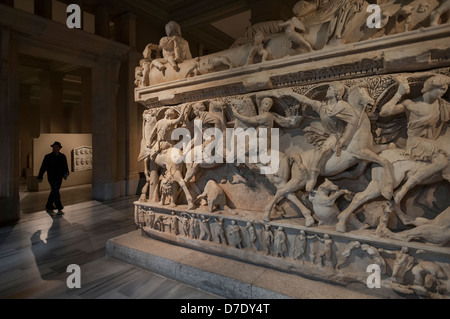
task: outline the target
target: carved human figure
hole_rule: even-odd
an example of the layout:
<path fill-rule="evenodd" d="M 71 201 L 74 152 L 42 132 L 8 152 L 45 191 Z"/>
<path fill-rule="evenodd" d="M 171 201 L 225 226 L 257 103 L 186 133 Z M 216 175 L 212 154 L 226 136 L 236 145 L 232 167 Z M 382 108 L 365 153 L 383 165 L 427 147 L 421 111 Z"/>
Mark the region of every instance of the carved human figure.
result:
<path fill-rule="evenodd" d="M 325 102 L 318 101 L 296 94 L 290 94 L 301 102 L 309 106 L 320 115 L 320 119 L 325 131 L 329 136 L 325 141 L 320 148 L 316 148 L 310 168 L 310 177 L 306 185 L 306 191 L 311 192 L 315 185 L 322 167 L 333 152 L 339 155 L 342 149 L 348 145 L 357 126 L 357 117 L 352 107 L 343 98 L 345 91 L 345 86 L 340 83 L 331 83 L 328 89 Z"/>
<path fill-rule="evenodd" d="M 341 2 L 340 6 L 332 18 L 329 24 L 328 31 L 329 42 L 339 41 L 343 39 L 343 36 L 350 21 L 354 18 L 355 14 L 361 11 L 365 1 L 363 0 L 345 0 Z"/>
<path fill-rule="evenodd" d="M 151 44 L 151 43 L 147 45 L 142 53 L 144 59 L 141 60 L 142 66 L 141 65 L 142 71 L 142 79 L 141 86 L 149 86 L 150 84 L 150 76 L 149 78 L 152 63 L 153 59 L 152 57 L 152 53 L 155 52 L 155 58 L 161 58 L 161 49 L 159 45 Z"/>
<path fill-rule="evenodd" d="M 268 255 L 271 253 L 271 247 L 274 239 L 272 231 L 270 229 L 270 225 L 266 224 L 262 227 L 261 232 L 261 247 L 264 252 Z"/>
<path fill-rule="evenodd" d="M 155 219 L 156 217 L 154 211 L 151 210 L 147 212 L 146 221 L 146 226 L 150 228 L 154 228 Z"/>
<path fill-rule="evenodd" d="M 144 86 L 144 63 L 146 63 L 146 61 L 145 59 L 141 59 L 139 64 L 140 65 L 135 67 L 135 80 L 134 82 L 135 86 L 140 87 Z"/>
<path fill-rule="evenodd" d="M 165 232 L 165 225 L 164 221 L 170 217 L 168 217 L 163 215 L 159 215 L 156 219 L 154 223 L 154 227 L 153 228 L 158 230 L 162 232 Z"/>
<path fill-rule="evenodd" d="M 182 38 L 180 25 L 174 21 L 170 21 L 170 22 L 166 24 L 165 30 L 167 36 L 160 39 L 159 47 L 162 51 L 163 59 L 156 59 L 152 61 L 152 65 L 159 69 L 162 72 L 164 72 L 166 68 L 164 64 L 168 63 L 175 71 L 179 72 L 179 64 L 186 60 L 193 59 L 190 51 L 188 42 L 183 38 Z"/>
<path fill-rule="evenodd" d="M 283 258 L 288 251 L 287 242 L 287 237 L 284 231 L 283 227 L 279 226 L 281 227 L 278 227 L 275 233 L 274 240 L 274 249 L 275 255 Z"/>
<path fill-rule="evenodd" d="M 189 236 L 189 225 L 190 221 L 188 217 L 187 218 L 186 213 L 182 213 L 180 218 L 179 216 L 178 218 L 181 223 L 183 231 L 183 233 L 185 237 Z"/>
<path fill-rule="evenodd" d="M 223 131 L 224 127 L 223 119 L 216 115 L 206 110 L 206 105 L 202 102 L 197 102 L 189 105 L 195 116 L 192 120 L 186 122 L 186 128 L 192 131 L 201 128 L 202 133 L 209 128 L 217 128 Z M 214 139 L 209 139 L 203 142 L 203 134 L 194 134 L 194 138 L 184 151 L 186 156 L 190 156 L 188 161 L 189 165 L 189 169 L 185 177 L 185 182 L 189 182 L 193 177 L 202 160 L 196 158 L 197 154 L 202 155 L 205 148 L 208 144 L 212 143 Z M 202 127 L 198 127 L 199 123 Z"/>
<path fill-rule="evenodd" d="M 311 10 L 315 6 L 308 2 L 304 1 L 300 1 L 295 4 L 293 8 L 294 17 L 286 21 L 279 23 L 279 27 L 284 31 L 288 39 L 291 43 L 291 48 L 296 49 L 296 47 L 305 48 L 309 51 L 313 51 L 311 44 L 305 39 L 304 34 L 307 33 L 307 29 L 302 21 L 302 17 L 308 14 Z"/>
<path fill-rule="evenodd" d="M 171 212 L 170 221 L 170 232 L 175 235 L 178 235 L 179 233 L 179 222 L 178 217 L 175 212 Z"/>
<path fill-rule="evenodd" d="M 390 255 L 395 255 L 395 258 L 392 271 L 392 276 L 391 278 L 393 282 L 402 283 L 406 274 L 413 266 L 414 262 L 414 258 L 408 254 L 409 250 L 407 247 L 402 247 L 400 251 L 389 251 L 381 248 L 377 251 L 383 252 Z"/>
<path fill-rule="evenodd" d="M 235 220 L 232 220 L 231 222 L 231 226 L 229 227 L 228 238 L 229 244 L 237 248 L 243 249 L 242 243 L 242 239 L 240 227 L 237 224 Z"/>
<path fill-rule="evenodd" d="M 394 195 L 394 201 L 398 205 L 409 190 L 424 180 L 438 173 L 441 173 L 448 165 L 448 154 L 440 147 L 436 141 L 441 134 L 444 123 L 450 121 L 450 104 L 442 98 L 447 91 L 450 80 L 449 76 L 439 75 L 434 75 L 425 81 L 422 91 L 422 96 L 412 100 L 407 99 L 399 103 L 403 96 L 410 92 L 409 84 L 405 78 L 398 77 L 399 86 L 396 94 L 389 102 L 382 106 L 380 112 L 380 116 L 385 117 L 402 113 L 406 113 L 408 121 L 407 130 L 407 141 L 405 155 L 410 156 L 412 159 L 429 163 L 430 164 L 418 169 L 408 179 Z M 449 180 L 450 176 L 443 176 Z"/>
<path fill-rule="evenodd" d="M 403 5 L 397 14 L 396 21 L 396 28 L 399 23 L 399 20 L 403 20 L 404 22 L 403 32 L 405 32 L 410 31 L 411 17 L 412 14 L 416 8 L 416 7 L 409 5 Z"/>
<path fill-rule="evenodd" d="M 257 248 L 255 244 L 257 240 L 257 237 L 256 230 L 251 222 L 247 222 L 246 225 L 245 229 L 246 229 L 248 233 L 248 237 L 249 243 L 253 249 L 257 250 Z"/>
<path fill-rule="evenodd" d="M 378 264 L 376 265 L 380 266 L 380 271 L 382 275 L 386 274 L 386 262 L 384 258 L 380 255 L 380 252 L 384 250 L 382 248 L 378 249 L 374 247 L 367 244 L 361 244 L 361 249 L 366 252 L 373 261 L 373 263 Z"/>
<path fill-rule="evenodd" d="M 216 225 L 217 233 L 217 238 L 219 242 L 219 243 L 228 245 L 228 243 L 227 239 L 225 235 L 224 224 L 224 219 L 221 217 L 217 218 L 215 218 L 215 219 L 217 226 Z"/>
<path fill-rule="evenodd" d="M 149 138 L 147 142 L 147 147 L 151 149 L 150 156 L 153 161 L 158 153 L 173 146 L 173 142 L 171 137 L 172 131 L 176 128 L 174 127 L 185 119 L 185 113 L 191 108 L 185 104 L 178 118 L 176 116 L 176 112 L 172 109 L 166 110 L 164 118 L 158 121 L 150 134 Z"/>
<path fill-rule="evenodd" d="M 374 162 L 380 164 L 384 170 L 384 179 L 382 187 L 382 194 L 387 200 L 391 199 L 393 191 L 393 178 L 392 163 L 377 154 L 379 150 L 373 146 L 370 121 L 366 113 L 366 107 L 374 102 L 368 93 L 364 83 L 359 83 L 353 86 L 349 89 L 348 98 L 349 102 L 344 101 L 343 98 L 345 91 L 345 87 L 342 83 L 334 82 L 329 85 L 326 95 L 326 101 L 321 102 L 293 92 L 284 93 L 285 95 L 293 97 L 301 103 L 311 107 L 315 112 L 319 114 L 322 126 L 323 126 L 326 139 L 320 146 L 316 147 L 309 167 L 311 173 L 305 189 L 310 193 L 316 184 L 318 176 L 333 153 L 338 157 L 342 156 L 340 151 L 345 150 L 352 155 L 353 161 L 346 159 L 345 165 L 351 165 L 362 162 L 363 164 L 358 166 L 365 168 L 366 162 Z M 351 149 L 346 148 L 351 145 Z"/>
<path fill-rule="evenodd" d="M 325 234 L 323 238 L 321 238 L 317 235 L 313 235 L 322 243 L 323 243 L 323 248 L 315 255 L 316 259 L 316 264 L 318 259 L 319 261 L 319 265 L 322 266 L 327 266 L 332 267 L 332 255 L 333 251 L 332 248 L 333 244 L 333 240 L 331 238 L 328 234 Z"/>
<path fill-rule="evenodd" d="M 274 103 L 273 98 L 269 96 L 266 92 L 265 94 L 260 94 L 256 96 L 257 105 L 259 110 L 258 115 L 254 116 L 246 116 L 241 114 L 237 111 L 235 106 L 232 107 L 232 110 L 234 117 L 247 124 L 249 124 L 258 128 L 264 128 L 269 129 L 267 133 L 268 141 L 270 141 L 270 129 L 274 127 L 274 123 L 278 124 L 280 127 L 289 128 L 297 127 L 303 119 L 301 116 L 283 117 L 271 112 L 270 111 Z"/>
<path fill-rule="evenodd" d="M 351 254 L 353 250 L 357 249 L 361 247 L 361 243 L 358 241 L 353 241 L 346 245 L 346 246 L 343 251 L 336 255 L 338 260 L 336 265 L 336 269 L 340 269 L 341 266 L 347 261 Z"/>
<path fill-rule="evenodd" d="M 254 60 L 257 55 L 261 56 L 261 62 L 266 62 L 269 56 L 270 52 L 269 48 L 265 48 L 264 36 L 264 32 L 258 31 L 254 36 L 253 46 L 251 50 L 247 59 L 246 65 L 250 65 L 254 63 Z"/>
<path fill-rule="evenodd" d="M 200 232 L 199 239 L 209 241 L 213 238 L 212 237 L 210 227 L 209 225 L 210 217 L 207 217 L 203 215 L 201 215 L 202 221 L 201 219 L 200 228 Z"/>
<path fill-rule="evenodd" d="M 356 115 L 351 106 L 343 98 L 345 91 L 345 85 L 338 83 L 331 83 L 326 94 L 327 101 L 323 102 L 311 100 L 305 96 L 295 95 L 299 101 L 309 106 L 320 115 L 320 119 L 325 130 L 329 136 L 320 148 L 316 149 L 310 169 L 311 174 L 306 186 L 306 191 L 310 193 L 316 184 L 321 168 L 326 160 L 332 153 L 333 151 L 339 154 L 342 148 L 347 146 L 356 128 Z"/>
<path fill-rule="evenodd" d="M 135 217 L 136 229 L 143 227 L 145 223 L 144 216 L 145 211 L 143 209 L 135 207 Z"/>
<path fill-rule="evenodd" d="M 415 228 L 397 233 L 395 235 L 391 233 L 389 237 L 402 240 L 410 241 L 416 239 L 420 239 L 432 244 L 443 246 L 450 242 L 450 207 L 449 207 L 432 220 L 420 217 L 413 219 L 401 212 L 396 212 L 404 224 L 407 225 L 415 226 Z"/>
<path fill-rule="evenodd" d="M 158 182 L 158 176 L 153 176 L 150 167 L 150 157 L 149 159 L 150 150 L 148 146 L 150 141 L 150 135 L 157 122 L 156 115 L 156 110 L 150 109 L 143 112 L 142 134 L 142 138 L 140 146 L 140 153 L 138 157 L 138 161 L 144 160 L 144 172 L 146 179 L 146 183 L 142 189 L 140 199 L 142 201 L 146 201 L 146 194 L 149 190 L 150 186 L 150 192 L 159 191 L 156 189 Z M 154 195 L 150 193 L 149 198 L 154 199 Z"/>
<path fill-rule="evenodd" d="M 301 230 L 299 234 L 299 235 L 296 236 L 294 243 L 293 251 L 292 255 L 294 259 L 300 259 L 306 252 L 306 248 L 307 238 L 306 234 L 304 230 Z"/>
<path fill-rule="evenodd" d="M 189 229 L 190 237 L 194 239 L 198 239 L 200 236 L 200 222 L 194 215 L 190 214 L 188 215 L 191 219 L 189 225 Z"/>
<path fill-rule="evenodd" d="M 172 207 L 176 207 L 175 198 L 174 199 L 175 191 L 175 186 L 174 181 L 170 172 L 166 170 L 165 174 L 160 176 L 160 190 L 161 198 L 160 205 L 164 206 L 166 198 L 170 198 L 170 206 Z"/>
<path fill-rule="evenodd" d="M 388 228 L 388 222 L 390 217 L 391 211 L 390 209 L 385 206 L 387 205 L 382 205 L 381 207 L 383 211 L 384 212 L 382 216 L 380 216 L 379 222 L 375 232 L 375 235 L 381 237 L 390 237 L 391 233 L 391 232 Z"/>

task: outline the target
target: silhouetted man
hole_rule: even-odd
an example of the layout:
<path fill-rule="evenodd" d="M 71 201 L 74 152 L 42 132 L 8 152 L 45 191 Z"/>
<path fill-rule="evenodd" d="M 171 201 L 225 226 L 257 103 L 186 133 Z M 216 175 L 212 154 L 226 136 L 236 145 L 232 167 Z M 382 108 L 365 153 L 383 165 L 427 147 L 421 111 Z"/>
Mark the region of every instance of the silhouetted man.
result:
<path fill-rule="evenodd" d="M 62 178 L 66 179 L 69 175 L 69 171 L 66 156 L 60 152 L 62 147 L 60 142 L 55 142 L 50 146 L 53 148 L 53 152 L 50 153 L 45 156 L 39 172 L 38 178 L 38 182 L 42 182 L 44 173 L 47 172 L 48 181 L 51 187 L 51 191 L 46 205 L 46 211 L 52 214 L 54 209 L 58 209 L 58 214 L 63 214 L 62 209 L 64 208 L 61 203 L 59 190 L 62 184 Z"/>

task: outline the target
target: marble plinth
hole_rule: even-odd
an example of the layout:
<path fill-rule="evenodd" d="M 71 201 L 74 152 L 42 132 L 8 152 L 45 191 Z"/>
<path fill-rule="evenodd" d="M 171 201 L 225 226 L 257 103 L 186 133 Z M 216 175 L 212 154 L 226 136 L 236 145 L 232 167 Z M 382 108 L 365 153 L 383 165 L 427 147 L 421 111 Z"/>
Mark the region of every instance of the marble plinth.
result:
<path fill-rule="evenodd" d="M 202 290 L 228 298 L 251 299 L 265 299 L 286 298 L 307 299 L 312 298 L 317 299 L 338 298 L 363 299 L 376 298 L 376 296 L 366 293 L 353 291 L 346 288 L 312 280 L 292 274 L 258 266 L 247 263 L 210 254 L 142 236 L 140 229 L 108 240 L 106 247 L 106 253 L 108 257 L 115 258 L 152 271 L 164 276 L 187 284 Z"/>

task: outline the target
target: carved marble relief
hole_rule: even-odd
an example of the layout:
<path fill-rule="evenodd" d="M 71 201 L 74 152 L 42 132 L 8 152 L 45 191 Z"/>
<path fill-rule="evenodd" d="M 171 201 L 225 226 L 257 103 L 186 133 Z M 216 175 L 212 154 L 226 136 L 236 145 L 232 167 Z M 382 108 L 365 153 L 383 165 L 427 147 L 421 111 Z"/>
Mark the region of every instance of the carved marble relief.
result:
<path fill-rule="evenodd" d="M 72 172 L 74 172 L 92 170 L 93 164 L 93 162 L 92 147 L 88 146 L 81 146 L 76 148 L 71 151 L 72 159 Z"/>
<path fill-rule="evenodd" d="M 450 56 L 441 55 L 433 60 L 430 48 L 423 44 L 429 63 L 438 62 L 439 67 L 426 68 L 427 62 L 418 57 L 417 64 L 401 64 L 396 72 L 385 73 L 386 61 L 384 56 L 372 58 L 351 47 L 352 57 L 336 60 L 332 57 L 305 70 L 299 67 L 285 67 L 290 60 L 287 53 L 320 55 L 321 50 L 363 41 L 371 45 L 420 28 L 437 28 L 447 21 L 448 1 L 432 2 L 417 1 L 416 5 L 385 1 L 380 4 L 384 15 L 381 28 L 376 30 L 361 28 L 367 17 L 367 2 L 358 0 L 330 1 L 325 5 L 300 0 L 293 9 L 295 17 L 287 21 L 272 21 L 255 25 L 227 51 L 191 60 L 186 57 L 188 47 L 175 26 L 173 47 L 180 41 L 179 58 L 163 56 L 159 61 L 166 69 L 152 67 L 148 77 L 138 83 L 150 83 L 149 89 L 160 93 L 161 97 L 139 101 L 147 107 L 143 115 L 141 149 L 138 159 L 144 163 L 146 182 L 136 206 L 136 224 L 149 236 L 275 268 L 345 284 L 358 283 L 366 288 L 367 268 L 374 265 L 380 268 L 382 288 L 376 294 L 384 296 L 416 296 L 428 298 L 448 298 L 450 293 L 450 231 L 449 227 L 450 187 L 450 90 Z M 191 90 L 175 94 L 169 86 L 156 87 L 152 85 L 182 78 L 188 83 L 195 77 L 215 71 L 231 74 L 239 68 L 248 70 L 248 81 L 230 83 L 213 79 L 192 86 Z M 251 65 L 280 59 L 280 65 L 276 72 L 257 73 Z"/>
<path fill-rule="evenodd" d="M 228 70 L 238 67 L 280 59 L 290 56 L 298 55 L 358 42 L 380 38 L 423 28 L 431 27 L 446 23 L 449 8 L 448 1 L 414 1 L 413 3 L 390 0 L 379 2 L 381 24 L 380 28 L 367 28 L 369 2 L 362 0 L 332 0 L 321 3 L 301 0 L 292 9 L 293 17 L 285 21 L 280 20 L 257 23 L 247 30 L 243 36 L 236 40 L 230 49 L 222 52 L 192 59 L 187 41 L 182 38 L 180 25 L 173 21 L 169 22 L 166 27 L 167 36 L 162 38 L 159 44 L 150 44 L 144 49 L 142 62 L 136 69 L 136 86 L 141 87 L 178 79 L 193 77 L 213 72 Z M 355 66 L 355 70 L 360 69 L 365 72 L 375 70 L 379 65 L 375 62 L 370 62 L 371 66 Z M 321 70 L 329 76 L 336 74 L 332 67 Z M 297 81 L 304 77 L 309 77 L 313 75 L 296 74 Z"/>

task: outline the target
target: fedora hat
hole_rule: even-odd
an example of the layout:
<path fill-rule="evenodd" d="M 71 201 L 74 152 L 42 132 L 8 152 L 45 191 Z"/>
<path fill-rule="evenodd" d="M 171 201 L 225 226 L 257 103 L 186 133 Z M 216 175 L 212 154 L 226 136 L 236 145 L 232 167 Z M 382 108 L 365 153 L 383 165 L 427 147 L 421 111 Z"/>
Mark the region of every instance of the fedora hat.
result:
<path fill-rule="evenodd" d="M 58 147 L 62 148 L 62 146 L 60 142 L 55 141 L 51 146 L 51 147 L 56 146 L 60 146 Z"/>

